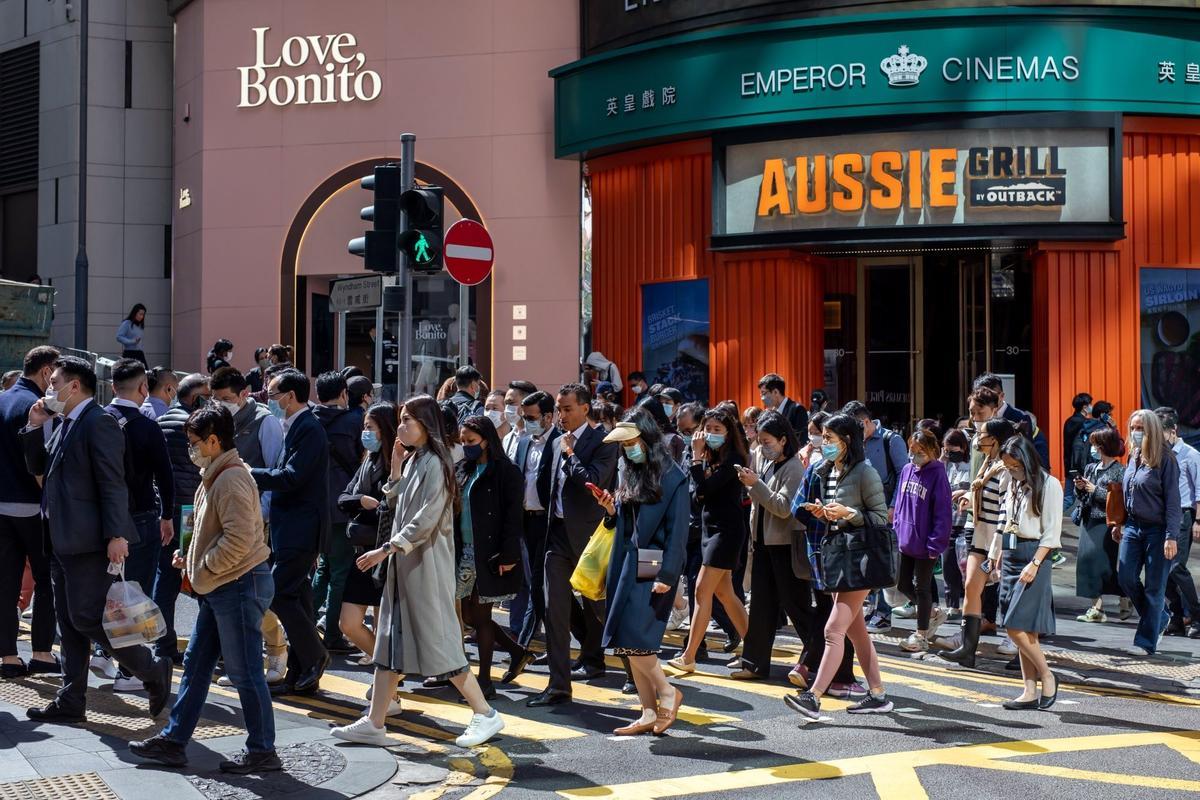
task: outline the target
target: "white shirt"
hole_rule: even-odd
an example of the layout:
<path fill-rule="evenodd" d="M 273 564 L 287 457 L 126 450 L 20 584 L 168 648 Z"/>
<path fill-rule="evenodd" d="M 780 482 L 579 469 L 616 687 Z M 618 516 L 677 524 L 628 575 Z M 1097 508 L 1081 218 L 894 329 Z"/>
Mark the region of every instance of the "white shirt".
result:
<path fill-rule="evenodd" d="M 545 441 L 545 435 L 538 437 L 524 437 L 529 439 L 528 449 L 524 469 L 525 488 L 524 501 L 524 510 L 540 512 L 545 510 L 541 502 L 537 489 L 537 481 L 539 468 Z"/>
<path fill-rule="evenodd" d="M 555 513 L 558 518 L 564 518 L 564 513 L 562 503 L 562 489 L 565 483 L 566 478 L 565 459 L 562 453 L 562 436 L 559 440 L 559 458 L 557 466 L 559 472 L 557 497 L 555 499 Z M 571 433 L 577 445 L 583 435 L 589 428 L 589 422 L 585 420 L 585 423 Z"/>
<path fill-rule="evenodd" d="M 120 397 L 116 397 L 112 400 L 111 405 L 116 406 L 120 406 L 129 408 L 141 412 L 141 406 L 134 402 Z"/>
<path fill-rule="evenodd" d="M 293 423 L 304 413 L 309 413 L 311 409 L 307 406 L 303 406 L 301 410 L 283 420 L 282 423 L 282 429 L 285 437 Z"/>

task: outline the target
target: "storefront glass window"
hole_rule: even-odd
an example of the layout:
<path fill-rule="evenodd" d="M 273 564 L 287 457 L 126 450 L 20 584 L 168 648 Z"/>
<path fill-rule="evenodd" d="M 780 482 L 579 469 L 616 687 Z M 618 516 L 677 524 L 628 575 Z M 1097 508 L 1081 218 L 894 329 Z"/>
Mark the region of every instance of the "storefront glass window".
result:
<path fill-rule="evenodd" d="M 1151 409 L 1161 406 L 1171 406 L 1179 412 L 1179 434 L 1192 445 L 1200 444 L 1200 270 L 1144 268 L 1140 270 L 1140 334 L 1142 407 Z"/>

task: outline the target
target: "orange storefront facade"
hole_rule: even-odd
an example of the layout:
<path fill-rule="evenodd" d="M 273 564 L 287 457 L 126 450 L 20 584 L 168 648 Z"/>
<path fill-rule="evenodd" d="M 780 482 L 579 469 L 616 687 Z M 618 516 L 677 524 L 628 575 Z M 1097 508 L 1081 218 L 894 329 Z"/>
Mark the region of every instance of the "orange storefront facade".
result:
<path fill-rule="evenodd" d="M 1127 15 L 1076 11 L 1063 18 L 1046 14 L 1040 44 L 988 55 L 989 34 L 1029 23 L 1004 9 L 989 21 L 984 14 L 931 21 L 902 15 L 758 25 L 673 37 L 660 52 L 652 42 L 594 56 L 557 70 L 560 155 L 583 155 L 592 201 L 592 347 L 628 369 L 653 367 L 664 316 L 690 317 L 673 306 L 659 312 L 663 285 L 687 287 L 691 309 L 707 300 L 706 326 L 683 324 L 677 361 L 704 361 L 696 346 L 707 339 L 707 402 L 757 403 L 757 379 L 771 370 L 784 376 L 795 399 L 823 387 L 836 403 L 863 398 L 890 427 L 905 429 L 922 416 L 954 423 L 973 375 L 986 370 L 1002 375 L 1011 401 L 1032 410 L 1048 436 L 1055 472 L 1063 464 L 1062 424 L 1080 390 L 1113 403 L 1118 420 L 1144 405 L 1176 405 L 1186 433 L 1200 434 L 1200 345 L 1200 118 L 1200 85 L 1181 93 L 1200 77 L 1190 49 L 1180 49 L 1174 82 L 1164 75 L 1167 46 L 1143 54 L 1148 79 L 1116 88 L 1102 69 L 1130 70 L 1095 57 L 1139 26 L 1179 23 L 1170 10 Z M 662 84 L 707 69 L 705 110 L 689 121 L 662 104 Z M 801 45 L 814 32 L 824 41 L 848 27 L 898 43 L 879 61 L 856 61 L 857 42 L 808 54 Z M 772 101 L 756 118 L 742 105 L 721 106 L 721 58 L 738 63 L 739 102 Z M 594 98 L 596 116 L 617 117 L 629 130 L 592 126 L 573 142 Z M 654 98 L 635 92 L 632 114 L 620 89 L 653 72 Z M 994 106 L 981 101 L 1008 63 L 1015 77 Z M 897 94 L 898 81 L 927 81 L 941 78 L 927 94 Z M 876 101 L 873 118 L 834 93 L 861 89 L 858 99 Z M 801 54 L 785 68 L 770 60 L 775 44 Z M 1166 97 L 1188 114 L 1153 115 Z M 1058 74 L 1034 80 L 1053 58 Z M 967 112 L 953 115 L 950 98 Z M 686 136 L 687 125 L 709 130 Z"/>

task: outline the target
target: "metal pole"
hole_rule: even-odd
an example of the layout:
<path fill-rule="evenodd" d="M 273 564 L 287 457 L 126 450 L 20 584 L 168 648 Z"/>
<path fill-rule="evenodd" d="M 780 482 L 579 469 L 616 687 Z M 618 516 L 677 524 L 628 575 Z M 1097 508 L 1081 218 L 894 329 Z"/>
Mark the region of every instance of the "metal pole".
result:
<path fill-rule="evenodd" d="M 337 335 L 338 341 L 337 368 L 339 371 L 346 366 L 346 341 L 347 319 L 347 312 L 337 312 Z"/>
<path fill-rule="evenodd" d="M 79 169 L 78 190 L 77 253 L 75 261 L 75 316 L 74 331 L 75 349 L 88 351 L 88 259 L 86 251 L 87 199 L 87 132 L 88 110 L 88 30 L 89 8 L 88 0 L 80 0 L 80 44 L 79 48 L 80 68 L 79 111 Z"/>
<path fill-rule="evenodd" d="M 458 317 L 459 339 L 459 366 L 465 366 L 470 363 L 469 328 L 470 321 L 469 310 L 470 290 L 467 285 L 459 284 L 459 313 Z"/>
<path fill-rule="evenodd" d="M 383 343 L 385 332 L 384 313 L 381 295 L 381 305 L 375 309 L 375 322 L 376 336 L 374 342 L 374 370 L 373 383 L 382 385 L 383 377 Z M 386 278 L 384 284 L 387 285 Z"/>
<path fill-rule="evenodd" d="M 412 331 L 414 282 L 407 258 L 403 252 L 398 252 L 398 274 L 399 283 L 404 289 L 404 311 L 400 321 L 401 330 L 397 330 L 399 351 L 397 402 L 403 402 L 409 395 L 412 385 Z M 401 137 L 401 190 L 407 191 L 413 188 L 415 183 L 415 134 L 403 133 Z M 407 229 L 407 214 L 401 209 L 399 216 L 398 230 L 403 231 Z"/>

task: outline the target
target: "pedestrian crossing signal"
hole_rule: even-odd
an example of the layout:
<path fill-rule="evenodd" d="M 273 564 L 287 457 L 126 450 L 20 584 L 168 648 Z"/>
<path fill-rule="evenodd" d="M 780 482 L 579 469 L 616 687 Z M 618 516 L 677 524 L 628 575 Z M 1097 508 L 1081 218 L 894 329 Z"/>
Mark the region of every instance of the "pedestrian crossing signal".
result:
<path fill-rule="evenodd" d="M 414 188 L 404 193 L 400 199 L 400 208 L 406 213 L 407 225 L 397 239 L 398 249 L 407 256 L 409 265 L 414 271 L 435 272 L 442 270 L 444 193 L 442 187 L 428 185 Z"/>

